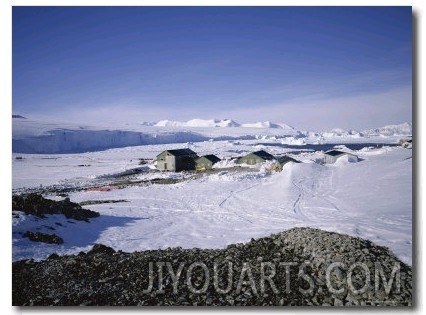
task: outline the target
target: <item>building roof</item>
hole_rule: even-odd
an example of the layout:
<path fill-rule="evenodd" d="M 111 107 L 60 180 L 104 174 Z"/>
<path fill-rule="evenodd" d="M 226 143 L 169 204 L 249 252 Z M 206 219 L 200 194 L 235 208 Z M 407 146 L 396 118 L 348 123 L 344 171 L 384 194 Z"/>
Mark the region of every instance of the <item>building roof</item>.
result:
<path fill-rule="evenodd" d="M 342 151 L 336 150 L 332 150 L 324 153 L 331 156 L 336 156 L 344 154 L 350 154 Z"/>
<path fill-rule="evenodd" d="M 175 149 L 171 150 L 167 150 L 162 152 L 168 152 L 173 155 L 176 156 L 187 156 L 198 155 L 195 152 L 190 149 Z"/>
<path fill-rule="evenodd" d="M 206 155 L 199 158 L 199 159 L 204 158 L 205 158 L 214 164 L 215 163 L 219 162 L 221 159 L 214 155 L 210 154 L 211 155 Z"/>
<path fill-rule="evenodd" d="M 300 163 L 300 161 L 298 161 L 288 156 L 280 156 L 282 157 L 278 157 L 277 160 L 280 164 L 284 164 L 288 162 Z"/>
<path fill-rule="evenodd" d="M 259 151 L 258 151 L 250 153 L 251 154 L 253 154 L 265 160 L 270 160 L 274 159 L 274 156 L 266 152 L 266 151 L 261 150 Z"/>

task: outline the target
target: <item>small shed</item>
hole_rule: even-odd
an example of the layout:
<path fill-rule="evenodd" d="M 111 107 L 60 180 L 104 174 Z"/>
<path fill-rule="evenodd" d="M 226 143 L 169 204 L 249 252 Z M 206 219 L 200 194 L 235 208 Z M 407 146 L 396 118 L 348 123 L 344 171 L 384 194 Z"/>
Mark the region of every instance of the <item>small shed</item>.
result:
<path fill-rule="evenodd" d="M 195 159 L 199 158 L 195 152 L 189 149 L 176 149 L 172 150 L 168 150 L 164 151 L 158 155 L 156 159 L 157 163 L 157 169 L 163 171 L 174 171 L 195 170 Z"/>
<path fill-rule="evenodd" d="M 197 158 L 195 161 L 195 166 L 196 170 L 203 171 L 212 169 L 212 166 L 216 163 L 220 161 L 220 157 L 219 159 L 217 156 L 210 154 L 211 155 L 207 155 Z"/>
<path fill-rule="evenodd" d="M 324 157 L 324 164 L 331 164 L 335 163 L 338 159 L 343 157 L 347 158 L 348 162 L 358 162 L 358 156 L 354 154 L 337 150 L 333 150 L 325 152 Z"/>
<path fill-rule="evenodd" d="M 254 152 L 250 153 L 245 156 L 238 159 L 237 162 L 239 164 L 243 164 L 243 163 L 251 165 L 254 165 L 262 163 L 269 160 L 274 160 L 275 158 L 274 156 L 266 152 L 266 151 L 261 150 Z"/>
<path fill-rule="evenodd" d="M 401 139 L 398 144 L 403 147 L 406 148 L 407 148 L 411 149 L 412 147 L 412 137 L 409 137 L 405 139 Z"/>
<path fill-rule="evenodd" d="M 284 155 L 285 156 L 281 156 L 277 158 L 277 160 L 281 167 L 282 167 L 286 164 L 290 162 L 297 163 L 301 163 L 301 162 L 291 157 Z"/>

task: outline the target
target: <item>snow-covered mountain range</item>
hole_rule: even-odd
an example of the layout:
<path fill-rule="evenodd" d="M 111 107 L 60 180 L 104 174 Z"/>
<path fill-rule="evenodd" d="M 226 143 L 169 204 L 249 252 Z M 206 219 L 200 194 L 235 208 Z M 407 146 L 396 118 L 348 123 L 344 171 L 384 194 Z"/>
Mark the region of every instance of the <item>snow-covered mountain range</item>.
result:
<path fill-rule="evenodd" d="M 159 144 L 196 142 L 216 140 L 261 140 L 276 141 L 280 144 L 293 144 L 303 145 L 309 143 L 317 143 L 355 141 L 367 142 L 372 140 L 383 142 L 397 142 L 399 138 L 408 136 L 412 134 L 412 126 L 409 122 L 396 125 L 390 125 L 379 128 L 360 131 L 354 130 L 345 130 L 337 128 L 327 131 L 316 132 L 312 131 L 301 131 L 284 123 L 273 123 L 268 121 L 251 123 L 239 123 L 231 119 L 193 119 L 186 122 L 164 120 L 154 123 L 143 122 L 133 125 L 109 126 L 86 126 L 68 123 L 39 121 L 28 119 L 18 115 L 13 115 L 12 150 L 17 153 L 72 153 L 105 150 L 111 148 L 152 144 Z"/>
<path fill-rule="evenodd" d="M 186 122 L 174 121 L 166 120 L 162 120 L 153 125 L 159 127 L 238 127 L 241 125 L 230 119 L 224 119 L 220 120 L 216 119 L 205 120 L 201 119 L 193 119 Z"/>
<path fill-rule="evenodd" d="M 271 128 L 291 130 L 296 130 L 295 128 L 284 123 L 275 123 L 268 121 L 249 123 L 239 123 L 231 119 L 211 119 L 207 120 L 201 119 L 192 119 L 186 122 L 171 120 L 162 120 L 158 122 L 141 122 L 140 124 L 145 126 L 166 127 L 192 127 L 196 128 L 217 127 L 234 127 L 267 129 Z M 382 135 L 385 136 L 394 136 L 399 135 L 404 136 L 412 134 L 412 124 L 407 122 L 395 125 L 388 125 L 378 128 L 362 130 L 346 130 L 339 128 L 335 128 L 329 131 L 317 132 L 319 134 L 331 135 L 336 136 L 355 135 L 359 134 L 361 136 L 365 135 L 376 136 Z"/>
<path fill-rule="evenodd" d="M 207 120 L 199 119 L 193 119 L 186 122 L 166 120 L 162 120 L 156 123 L 152 123 L 142 122 L 141 125 L 150 125 L 158 127 L 213 127 L 232 127 L 255 128 L 267 128 L 290 129 L 295 129 L 287 124 L 281 123 L 273 123 L 269 121 L 250 123 L 245 123 L 241 124 L 231 119 L 211 119 Z"/>

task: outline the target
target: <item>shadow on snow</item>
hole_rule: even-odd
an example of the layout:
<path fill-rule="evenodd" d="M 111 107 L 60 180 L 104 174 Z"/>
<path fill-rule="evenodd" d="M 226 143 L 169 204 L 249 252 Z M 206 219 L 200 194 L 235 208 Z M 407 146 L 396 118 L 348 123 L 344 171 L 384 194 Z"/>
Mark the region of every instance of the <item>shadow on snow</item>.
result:
<path fill-rule="evenodd" d="M 46 218 L 39 218 L 32 216 L 33 225 L 13 226 L 13 247 L 12 251 L 13 261 L 18 260 L 31 258 L 38 259 L 46 259 L 49 255 L 54 253 L 63 254 L 77 253 L 81 251 L 89 251 L 93 245 L 97 243 L 103 233 L 111 229 L 117 229 L 131 225 L 138 221 L 150 219 L 149 217 L 119 217 L 106 215 L 102 215 L 96 218 L 92 218 L 89 222 L 67 219 L 61 215 L 47 215 Z M 56 234 L 64 240 L 64 243 L 60 245 L 29 241 L 31 240 L 22 236 L 27 230 L 34 232 L 39 232 L 49 234 Z M 117 231 L 116 234 L 123 237 L 123 234 Z M 112 243 L 115 240 L 111 239 Z"/>

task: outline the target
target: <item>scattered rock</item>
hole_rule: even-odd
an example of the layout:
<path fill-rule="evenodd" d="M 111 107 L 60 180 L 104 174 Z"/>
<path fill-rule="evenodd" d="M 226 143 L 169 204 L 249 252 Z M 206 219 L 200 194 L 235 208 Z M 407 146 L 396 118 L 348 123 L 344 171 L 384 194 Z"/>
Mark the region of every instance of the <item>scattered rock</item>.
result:
<path fill-rule="evenodd" d="M 120 199 L 118 200 L 89 200 L 78 203 L 81 205 L 79 206 L 92 205 L 98 204 L 113 203 L 119 203 L 128 202 L 128 200 Z"/>
<path fill-rule="evenodd" d="M 48 260 L 58 259 L 60 256 L 57 254 L 54 253 L 52 254 L 48 257 Z"/>
<path fill-rule="evenodd" d="M 66 216 L 66 218 L 76 220 L 87 221 L 91 218 L 98 217 L 99 213 L 91 210 L 83 209 L 79 204 L 71 202 L 69 198 L 66 198 L 62 201 L 56 201 L 44 198 L 41 194 L 31 193 L 26 195 L 16 195 L 12 196 L 12 210 L 22 211 L 27 214 L 31 214 L 39 217 L 43 217 L 47 214 L 62 214 Z"/>
<path fill-rule="evenodd" d="M 113 248 L 106 246 L 102 244 L 95 244 L 92 249 L 92 250 L 89 251 L 88 254 L 93 254 L 91 255 L 98 254 L 111 254 L 115 253 L 115 250 Z"/>
<path fill-rule="evenodd" d="M 22 235 L 24 236 L 22 237 L 28 238 L 32 241 L 38 242 L 42 242 L 50 244 L 62 244 L 64 243 L 63 239 L 55 234 L 47 234 L 39 232 L 32 232 L 28 231 Z"/>

